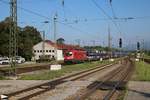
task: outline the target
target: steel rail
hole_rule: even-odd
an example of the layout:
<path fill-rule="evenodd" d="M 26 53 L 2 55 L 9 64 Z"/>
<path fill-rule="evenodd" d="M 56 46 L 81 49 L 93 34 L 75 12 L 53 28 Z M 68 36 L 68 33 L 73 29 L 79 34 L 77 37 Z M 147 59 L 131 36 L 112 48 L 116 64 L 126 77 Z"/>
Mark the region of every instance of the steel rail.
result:
<path fill-rule="evenodd" d="M 106 82 L 110 80 L 112 78 L 117 74 L 122 71 L 122 67 L 119 67 L 119 69 L 116 69 L 110 72 L 109 75 L 110 75 L 111 72 L 111 76 L 106 75 L 108 76 L 104 76 L 104 77 L 108 77 L 107 78 L 99 83 L 100 82 L 93 84 L 95 85 L 92 85 L 88 86 L 86 92 L 84 92 L 84 93 L 70 99 L 75 100 L 83 100 L 87 98 L 88 97 L 93 93 L 101 86 Z"/>
<path fill-rule="evenodd" d="M 115 71 L 110 72 L 109 75 L 103 76 L 108 78 L 104 78 L 106 79 L 100 82 L 94 83 L 94 86 L 93 84 L 90 86 L 88 86 L 86 91 L 82 91 L 82 93 L 76 96 L 72 96 L 71 99 L 74 100 L 83 100 L 90 96 L 92 94 L 101 86 L 106 82 L 111 80 L 113 77 L 118 75 L 120 71 L 121 73 L 121 71 L 124 72 L 125 68 L 122 69 L 121 66 L 120 68 L 115 70 Z M 125 62 L 127 63 L 126 60 Z"/>
<path fill-rule="evenodd" d="M 4 94 L 10 98 L 14 96 L 15 98 L 15 95 L 18 95 L 25 92 L 28 92 L 35 89 L 42 88 L 42 86 L 47 86 L 47 88 L 42 91 L 36 92 L 38 93 L 34 93 L 32 94 L 27 96 L 20 99 L 21 100 L 29 99 L 30 98 L 38 95 L 42 93 L 50 90 L 55 88 L 55 86 L 56 86 L 65 82 L 66 82 L 65 79 L 73 77 L 78 75 L 81 74 L 83 74 L 83 75 L 82 77 L 82 75 L 78 77 L 77 76 L 74 80 L 73 78 L 72 81 L 80 78 L 86 76 L 89 74 L 92 74 L 92 72 L 88 73 L 88 74 L 86 72 L 88 72 L 92 70 L 94 70 L 100 68 L 99 70 L 101 70 L 114 65 L 116 64 L 116 62 L 112 64 L 102 65 L 105 67 L 100 66 L 86 70 L 85 71 L 77 72 L 77 73 L 66 76 L 65 76 L 61 78 L 56 79 L 49 82 L 44 83 L 42 84 L 27 88 L 28 89 L 25 89 L 11 93 L 6 94 Z M 98 71 L 93 71 L 93 73 L 99 71 L 97 70 Z M 86 73 L 87 74 L 85 74 L 82 73 Z"/>
<path fill-rule="evenodd" d="M 112 90 L 107 93 L 103 99 L 104 100 L 110 100 L 114 93 L 116 92 L 117 88 L 118 87 L 119 87 L 122 82 L 131 75 L 133 71 L 133 67 L 129 66 L 120 79 L 114 86 Z M 131 65 L 132 65 L 132 64 L 131 63 Z"/>

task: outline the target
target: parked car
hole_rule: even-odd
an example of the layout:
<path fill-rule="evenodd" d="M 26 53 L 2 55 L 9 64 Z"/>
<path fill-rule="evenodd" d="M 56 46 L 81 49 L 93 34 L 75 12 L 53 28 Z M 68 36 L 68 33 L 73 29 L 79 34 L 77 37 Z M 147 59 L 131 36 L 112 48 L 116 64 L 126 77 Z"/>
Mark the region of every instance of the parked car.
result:
<path fill-rule="evenodd" d="M 4 58 L 0 60 L 0 64 L 4 65 L 5 64 L 10 64 L 10 62 L 9 58 Z"/>
<path fill-rule="evenodd" d="M 10 59 L 10 63 L 13 59 L 13 62 L 16 62 L 18 64 L 24 63 L 25 62 L 25 58 L 24 58 L 20 56 L 16 56 L 16 58 L 15 59 L 11 58 Z"/>
<path fill-rule="evenodd" d="M 0 60 L 0 64 L 10 64 L 12 60 L 12 58 L 5 57 L 1 57 Z M 15 62 L 19 64 L 20 64 L 25 62 L 25 58 L 24 58 L 20 56 L 16 56 L 15 61 L 13 58 L 13 62 L 17 61 Z"/>
<path fill-rule="evenodd" d="M 20 64 L 25 62 L 25 58 L 24 58 L 20 56 L 16 56 L 16 63 Z"/>

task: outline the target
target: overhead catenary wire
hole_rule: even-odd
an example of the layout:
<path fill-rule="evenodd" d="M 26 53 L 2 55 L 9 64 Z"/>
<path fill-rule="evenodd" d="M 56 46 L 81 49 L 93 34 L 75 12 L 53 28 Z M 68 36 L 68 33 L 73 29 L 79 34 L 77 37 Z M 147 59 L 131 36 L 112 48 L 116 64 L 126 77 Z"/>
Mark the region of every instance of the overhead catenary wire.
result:
<path fill-rule="evenodd" d="M 78 19 L 67 19 L 67 24 L 75 24 L 87 22 L 91 22 L 102 21 L 107 21 L 112 19 L 105 18 L 89 18 L 91 19 L 85 18 L 80 18 Z M 123 18 L 113 18 L 113 20 L 118 21 L 116 22 L 120 21 L 123 22 L 121 21 L 126 21 L 130 19 L 128 18 L 133 19 L 135 18 L 129 17 L 125 17 Z M 66 22 L 66 20 L 64 19 L 62 19 L 61 22 Z"/>
<path fill-rule="evenodd" d="M 112 5 L 112 0 L 109 0 L 110 7 L 113 15 L 113 18 L 117 18 Z"/>
<path fill-rule="evenodd" d="M 35 15 L 46 19 L 51 19 L 48 17 L 43 15 L 28 9 L 18 6 L 17 7 L 17 8 L 21 9 L 27 12 Z M 58 23 L 62 24 L 74 30 L 79 31 L 79 32 L 88 34 L 88 32 L 86 32 L 78 28 L 76 28 L 72 26 L 65 23 L 61 23 L 63 22 L 58 21 Z M 6 4 L 10 4 L 10 3 L 3 0 L 0 0 L 2 2 Z"/>
<path fill-rule="evenodd" d="M 139 17 L 133 17 L 121 18 L 117 18 L 115 19 L 111 17 L 103 10 L 103 14 L 104 12 L 105 14 L 108 18 L 109 19 L 103 19 L 106 20 L 112 20 L 112 21 L 117 28 L 119 26 L 114 23 L 117 23 L 113 20 L 123 20 L 136 19 L 146 19 L 150 18 L 150 16 L 145 16 L 141 17 L 143 16 Z M 41 14 L 31 10 L 21 7 L 21 8 L 19 6 L 19 9 L 22 9 L 22 10 L 32 14 L 38 16 L 47 20 L 51 19 L 50 18 Z M 83 31 L 80 29 L 73 27 L 70 25 L 66 24 L 65 26 L 69 26 L 68 27 L 77 31 L 79 31 L 83 33 L 88 33 L 84 31 Z M 11 4 L 10 3 L 4 0 L 0 0 L 0 2 L 7 4 Z M 83 21 L 84 23 L 84 19 L 82 20 L 77 20 L 77 22 L 82 22 Z M 85 18 L 85 22 L 89 21 L 89 19 Z M 97 5 L 100 7 L 98 4 Z M 92 0 L 94 1 L 96 0 Z M 103 9 L 102 7 L 101 9 Z"/>
<path fill-rule="evenodd" d="M 113 16 L 114 19 L 118 19 L 118 17 L 116 15 L 112 5 L 112 0 L 109 0 L 110 6 Z M 116 22 L 115 21 L 116 25 L 117 26 L 120 32 L 120 38 L 122 34 L 121 35 L 120 23 L 116 24 L 118 23 Z M 127 21 L 126 17 L 125 20 L 126 21 Z M 131 17 L 130 19 L 132 19 Z M 118 26 L 119 26 L 120 27 L 118 27 Z"/>
<path fill-rule="evenodd" d="M 25 8 L 17 6 L 17 8 L 18 8 L 32 14 L 43 18 L 46 19 L 48 19 L 49 21 L 50 18 L 43 15 L 35 12 L 31 10 L 29 10 Z M 72 26 L 58 21 L 58 23 L 59 23 L 68 27 L 81 33 L 82 33 L 91 34 L 89 33 L 84 31 L 78 28 Z M 0 0 L 2 2 L 6 4 L 8 4 L 10 3 L 3 0 Z M 20 22 L 23 23 L 27 23 L 25 22 Z"/>
<path fill-rule="evenodd" d="M 18 8 L 31 14 L 41 17 L 41 18 L 50 19 L 50 18 L 41 14 L 28 9 L 21 7 L 17 5 L 17 9 Z M 11 3 L 3 0 L 0 0 L 0 2 L 7 4 L 9 4 Z"/>
<path fill-rule="evenodd" d="M 62 4 L 64 16 L 65 21 L 67 21 L 65 8 L 65 2 L 66 1 L 62 0 L 61 4 L 62 2 Z"/>
<path fill-rule="evenodd" d="M 82 33 L 90 34 L 90 33 L 82 30 L 78 28 L 74 27 L 71 25 L 64 23 L 58 21 L 58 23 L 62 24 L 74 30 L 78 31 Z"/>
<path fill-rule="evenodd" d="M 88 19 L 92 21 L 93 19 L 93 21 L 102 20 L 124 20 L 137 19 L 150 19 L 150 16 L 142 16 L 128 17 L 123 17 L 119 18 L 121 17 L 117 18 L 119 17 L 114 18 L 110 17 L 104 10 L 101 6 L 97 4 L 95 0 L 92 0 L 95 5 L 108 17 L 108 19 L 106 18 L 98 18 Z M 23 10 L 31 14 L 41 17 L 46 19 L 50 19 L 50 18 L 41 14 L 31 10 L 18 6 L 17 5 L 18 8 Z M 9 4 L 11 3 L 4 0 L 0 0 L 0 2 L 7 4 Z M 85 21 L 88 21 L 87 17 L 86 19 L 85 17 Z M 111 0 L 110 0 L 111 2 L 113 1 Z"/>
<path fill-rule="evenodd" d="M 103 8 L 99 5 L 97 3 L 95 0 L 92 0 L 93 4 L 99 9 L 101 10 L 103 14 L 111 20 L 115 26 L 118 32 L 121 34 L 121 32 L 117 24 L 113 19 L 112 17 L 107 14 Z"/>
<path fill-rule="evenodd" d="M 150 19 L 150 16 L 139 16 L 135 17 L 137 16 L 133 17 L 121 17 L 117 18 L 119 17 L 114 18 L 110 17 L 100 6 L 101 5 L 96 4 L 96 6 L 102 10 L 102 12 L 109 18 L 96 18 L 90 19 L 86 18 L 79 20 L 80 19 L 77 20 L 76 18 L 76 21 L 80 22 L 84 21 L 82 22 L 86 21 L 84 22 L 91 21 L 105 20 L 123 20 L 127 21 L 125 20 L 138 19 Z M 31 10 L 18 6 L 17 5 L 18 8 L 23 10 L 31 14 L 41 17 L 41 18 L 50 19 L 50 18 L 41 14 Z M 2 0 L 0 0 L 0 2 L 7 4 L 11 4 L 9 2 Z M 95 2 L 93 3 L 96 3 L 95 0 L 91 0 Z M 32 22 L 34 23 L 38 22 L 36 21 L 37 22 Z M 63 19 L 62 22 L 64 21 Z"/>

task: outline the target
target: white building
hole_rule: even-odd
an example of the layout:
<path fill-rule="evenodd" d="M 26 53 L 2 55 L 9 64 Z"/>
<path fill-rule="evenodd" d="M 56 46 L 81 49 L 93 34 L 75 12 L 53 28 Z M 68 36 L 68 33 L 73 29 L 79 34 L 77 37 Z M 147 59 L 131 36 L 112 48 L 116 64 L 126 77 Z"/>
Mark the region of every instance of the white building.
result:
<path fill-rule="evenodd" d="M 43 41 L 33 46 L 33 50 L 34 56 L 32 58 L 33 61 L 40 59 L 40 57 L 44 56 L 43 55 L 48 58 L 50 59 L 55 58 L 55 44 L 52 42 L 48 40 L 46 40 L 43 44 Z M 58 49 L 57 50 L 57 60 L 64 60 L 63 55 L 63 54 L 62 50 Z"/>

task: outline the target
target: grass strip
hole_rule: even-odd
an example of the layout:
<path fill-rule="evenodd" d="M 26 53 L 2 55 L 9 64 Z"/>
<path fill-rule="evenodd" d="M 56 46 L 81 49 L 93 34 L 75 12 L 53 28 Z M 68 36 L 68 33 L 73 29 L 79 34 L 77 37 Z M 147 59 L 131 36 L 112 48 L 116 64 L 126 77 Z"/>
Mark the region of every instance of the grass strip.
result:
<path fill-rule="evenodd" d="M 144 58 L 149 59 L 150 59 L 150 56 L 145 54 L 144 57 Z"/>
<path fill-rule="evenodd" d="M 138 62 L 136 62 L 136 69 L 134 75 L 133 80 L 138 81 L 150 81 L 150 64 L 146 63 L 142 61 Z"/>
<path fill-rule="evenodd" d="M 64 75 L 68 73 L 71 73 L 75 71 L 80 71 L 88 69 L 93 68 L 99 65 L 102 65 L 110 63 L 109 61 L 105 61 L 101 62 L 100 61 L 96 61 L 94 62 L 87 62 L 79 64 L 71 65 L 67 65 L 63 66 L 61 70 L 56 71 L 44 70 L 37 74 L 22 75 L 20 79 L 23 80 L 47 80 L 56 78 Z"/>
<path fill-rule="evenodd" d="M 0 76 L 0 80 L 6 80 L 8 79 L 3 76 Z"/>

